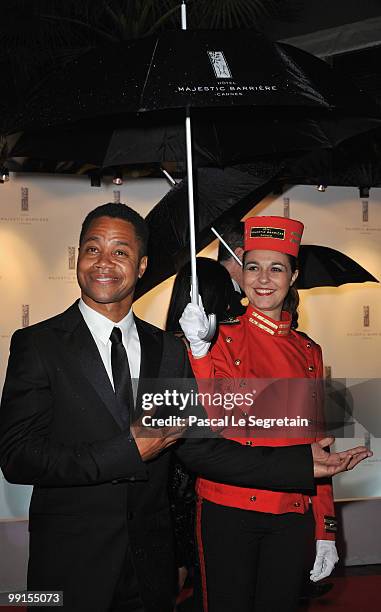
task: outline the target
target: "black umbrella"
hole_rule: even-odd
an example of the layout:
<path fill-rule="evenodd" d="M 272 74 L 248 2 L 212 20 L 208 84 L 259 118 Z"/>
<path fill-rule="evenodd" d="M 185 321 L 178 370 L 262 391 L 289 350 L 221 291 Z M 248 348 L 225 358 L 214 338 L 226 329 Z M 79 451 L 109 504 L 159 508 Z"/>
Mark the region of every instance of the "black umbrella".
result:
<path fill-rule="evenodd" d="M 361 94 L 325 63 L 304 52 L 284 44 L 272 43 L 255 31 L 168 31 L 157 37 L 109 47 L 106 55 L 105 50 L 92 51 L 54 77 L 41 82 L 31 91 L 23 92 L 23 100 L 16 99 L 13 105 L 5 93 L 1 117 L 3 131 L 64 124 L 84 119 L 106 117 L 108 121 L 119 122 L 134 111 L 170 111 L 172 121 L 178 121 L 179 111 L 186 110 L 186 143 L 193 286 L 192 299 L 197 300 L 193 211 L 193 184 L 190 109 L 203 109 L 204 121 L 209 122 L 212 115 L 225 126 L 237 112 L 236 107 L 251 108 L 254 117 L 267 125 L 271 151 L 278 151 L 276 143 L 277 127 L 273 117 L 290 121 L 320 116 L 332 123 L 336 118 L 376 112 Z M 211 136 L 222 142 L 230 130 L 224 128 L 216 134 L 212 125 Z M 145 143 L 149 150 L 153 146 L 150 134 Z M 256 134 L 254 130 L 250 144 L 253 148 Z M 138 119 L 135 126 L 139 128 L 145 123 Z M 288 133 L 292 150 L 292 134 Z M 204 108 L 213 109 L 205 114 Z M 96 124 L 91 128 L 97 130 Z"/>
<path fill-rule="evenodd" d="M 193 167 L 190 107 L 202 108 L 206 107 L 221 108 L 241 106 L 252 106 L 267 109 L 277 107 L 303 110 L 313 108 L 322 111 L 329 109 L 345 107 L 348 103 L 342 96 L 351 95 L 346 83 L 341 82 L 343 89 L 335 82 L 325 77 L 327 72 L 324 64 L 296 49 L 271 45 L 266 39 L 257 35 L 253 46 L 253 34 L 241 33 L 237 53 L 237 39 L 225 34 L 223 39 L 210 32 L 205 36 L 204 32 L 175 33 L 172 40 L 159 40 L 151 59 L 151 63 L 144 86 L 141 102 L 141 110 L 156 110 L 172 108 L 186 108 L 185 130 L 186 140 L 190 242 L 192 281 L 191 298 L 193 303 L 198 304 L 196 265 L 196 246 L 194 212 Z M 256 55 L 260 60 L 255 62 L 255 76 L 253 80 L 253 59 Z M 354 101 L 351 96 L 349 107 Z M 184 18 L 182 28 L 186 28 Z M 172 59 L 175 53 L 177 61 Z"/>
<path fill-rule="evenodd" d="M 207 108 L 204 113 L 197 110 L 193 113 L 193 159 L 197 167 L 223 167 L 246 163 L 279 162 L 292 155 L 293 161 L 288 170 L 287 178 L 292 182 L 292 170 L 296 176 L 308 177 L 308 166 L 314 168 L 323 160 L 328 159 L 331 174 L 336 165 L 333 151 L 344 141 L 359 150 L 353 137 L 365 134 L 368 139 L 381 125 L 381 120 L 363 117 L 332 117 L 315 119 L 295 116 L 266 118 L 253 116 L 253 112 L 244 108 L 235 115 L 221 111 L 211 114 Z M 73 162 L 74 173 L 82 166 L 98 168 L 101 175 L 117 167 L 142 167 L 157 168 L 169 162 L 177 175 L 184 176 L 186 153 L 184 125 L 163 114 L 157 115 L 145 114 L 138 117 L 103 118 L 83 120 L 70 125 L 30 130 L 8 137 L 8 158 L 30 158 L 23 169 L 44 168 L 46 172 L 54 171 L 60 162 L 70 172 L 69 162 Z M 305 157 L 306 153 L 327 151 L 327 157 Z M 301 160 L 301 165 L 294 167 L 294 159 Z"/>
<path fill-rule="evenodd" d="M 257 172 L 248 172 L 243 168 L 199 168 L 195 173 L 195 183 L 198 195 L 196 203 L 196 250 L 199 251 L 210 243 L 215 238 L 210 229 L 214 225 L 221 231 L 225 230 L 234 218 L 239 219 L 258 202 L 271 192 L 277 180 L 278 172 L 275 164 L 264 164 L 256 167 Z M 188 191 L 187 179 L 185 178 L 166 194 L 146 217 L 150 232 L 150 238 L 148 248 L 148 266 L 144 276 L 140 279 L 135 292 L 135 300 L 158 284 L 177 272 L 181 266 L 190 260 L 189 247 Z"/>
<path fill-rule="evenodd" d="M 22 84 L 14 83 L 8 69 L 3 71 L 4 76 L 10 80 L 7 87 L 4 82 L 0 102 L 0 133 L 11 133 L 27 129 L 70 124 L 94 117 L 114 117 L 114 121 L 124 119 L 126 114 L 144 110 L 171 110 L 173 123 L 183 114 L 173 112 L 186 107 L 224 109 L 246 106 L 273 110 L 276 106 L 280 117 L 285 110 L 290 115 L 315 117 L 322 111 L 340 111 L 340 115 L 373 115 L 376 111 L 364 95 L 326 63 L 303 51 L 282 43 L 272 43 L 256 31 L 219 30 L 181 31 L 175 30 L 153 37 L 93 49 L 54 74 L 44 75 L 24 90 Z"/>
<path fill-rule="evenodd" d="M 365 134 L 360 134 L 354 139 L 349 139 L 332 149 L 316 150 L 293 160 L 292 164 L 286 163 L 282 169 L 284 181 L 290 184 L 338 185 L 343 186 L 372 187 L 381 186 L 381 171 L 379 162 L 381 151 L 381 130 L 377 129 Z"/>
<path fill-rule="evenodd" d="M 197 213 L 198 229 L 196 235 L 196 248 L 198 252 L 216 238 L 210 227 L 214 226 L 222 235 L 259 201 L 275 187 L 279 176 L 274 165 L 256 166 L 256 174 L 251 174 L 246 168 L 201 168 L 197 170 L 196 181 L 199 196 Z M 165 195 L 147 216 L 146 220 L 150 229 L 151 238 L 149 244 L 149 264 L 145 274 L 139 282 L 135 295 L 136 300 L 154 287 L 177 272 L 181 266 L 189 260 L 189 228 L 187 208 L 187 186 L 185 179 Z M 299 289 L 328 286 L 337 286 L 348 283 L 379 282 L 376 278 L 346 254 L 326 246 L 301 244 L 299 255 L 300 272 L 297 283 Z M 254 167 L 250 166 L 251 173 Z"/>
<path fill-rule="evenodd" d="M 332 286 L 338 286 L 349 283 L 380 282 L 354 260 L 340 251 L 325 246 L 301 244 L 299 255 L 300 272 L 297 281 L 297 287 L 301 289 L 307 289 L 315 287 Z"/>

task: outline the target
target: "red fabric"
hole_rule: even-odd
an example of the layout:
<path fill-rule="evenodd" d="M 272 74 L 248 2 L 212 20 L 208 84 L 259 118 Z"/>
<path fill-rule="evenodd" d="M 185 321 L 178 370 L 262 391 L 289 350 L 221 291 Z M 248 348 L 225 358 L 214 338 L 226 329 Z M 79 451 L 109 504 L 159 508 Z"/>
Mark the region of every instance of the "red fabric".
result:
<path fill-rule="evenodd" d="M 274 330 L 273 325 L 280 324 L 266 316 L 263 322 L 266 330 L 254 323 L 256 313 L 250 304 L 245 315 L 239 318 L 239 324 L 230 326 L 221 325 L 217 341 L 207 355 L 200 359 L 191 358 L 192 366 L 202 392 L 202 379 L 216 378 L 225 380 L 230 392 L 241 392 L 254 384 L 257 392 L 254 406 L 234 407 L 233 411 L 237 418 L 246 415 L 264 416 L 270 412 L 274 412 L 271 416 L 305 417 L 312 416 L 313 421 L 322 421 L 319 380 L 324 374 L 320 347 L 307 337 L 294 331 L 285 334 L 269 333 L 267 329 Z M 199 478 L 196 485 L 199 496 L 215 503 L 233 507 L 277 514 L 288 512 L 304 513 L 308 510 L 310 497 L 295 493 L 269 491 L 226 485 Z M 277 446 L 314 442 L 319 436 L 313 424 L 312 435 L 290 437 L 293 431 L 278 430 L 274 439 L 274 430 L 228 427 L 221 432 L 223 436 L 247 444 L 266 446 Z M 316 539 L 335 540 L 335 534 L 325 531 L 324 516 L 335 516 L 331 483 L 317 483 L 316 494 L 311 498 L 316 527 L 315 534 Z M 209 417 L 215 416 L 218 411 L 215 406 L 205 405 Z M 273 378 L 280 379 L 274 383 Z M 220 386 L 222 381 L 216 381 Z"/>
<path fill-rule="evenodd" d="M 199 563 L 201 579 L 202 588 L 203 606 L 203 612 L 208 612 L 208 604 L 207 587 L 206 572 L 204 555 L 202 543 L 201 515 L 202 511 L 202 500 L 198 499 L 196 509 L 196 531 Z"/>
<path fill-rule="evenodd" d="M 244 250 L 248 251 L 256 249 L 271 250 L 289 254 L 297 257 L 304 226 L 300 221 L 287 218 L 275 216 L 257 216 L 245 219 Z"/>

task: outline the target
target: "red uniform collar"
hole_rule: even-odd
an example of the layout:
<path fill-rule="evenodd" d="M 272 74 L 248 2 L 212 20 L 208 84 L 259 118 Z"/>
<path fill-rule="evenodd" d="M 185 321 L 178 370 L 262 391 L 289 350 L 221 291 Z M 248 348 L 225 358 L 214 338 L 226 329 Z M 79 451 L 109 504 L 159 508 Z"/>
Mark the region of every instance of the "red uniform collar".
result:
<path fill-rule="evenodd" d="M 273 336 L 284 336 L 288 335 L 291 328 L 292 318 L 290 313 L 286 311 L 282 311 L 280 321 L 275 320 L 268 316 L 254 309 L 250 303 L 244 316 L 247 317 L 248 321 L 257 328 Z"/>

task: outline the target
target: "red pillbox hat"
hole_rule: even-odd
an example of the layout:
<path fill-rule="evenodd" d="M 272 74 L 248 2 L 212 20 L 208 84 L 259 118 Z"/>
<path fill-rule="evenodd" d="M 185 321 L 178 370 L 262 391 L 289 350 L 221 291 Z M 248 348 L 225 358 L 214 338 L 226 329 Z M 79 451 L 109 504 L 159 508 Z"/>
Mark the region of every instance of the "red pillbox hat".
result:
<path fill-rule="evenodd" d="M 304 227 L 303 223 L 299 221 L 283 217 L 275 216 L 258 216 L 245 219 L 244 251 L 248 251 L 256 249 L 271 250 L 289 254 L 297 257 Z"/>

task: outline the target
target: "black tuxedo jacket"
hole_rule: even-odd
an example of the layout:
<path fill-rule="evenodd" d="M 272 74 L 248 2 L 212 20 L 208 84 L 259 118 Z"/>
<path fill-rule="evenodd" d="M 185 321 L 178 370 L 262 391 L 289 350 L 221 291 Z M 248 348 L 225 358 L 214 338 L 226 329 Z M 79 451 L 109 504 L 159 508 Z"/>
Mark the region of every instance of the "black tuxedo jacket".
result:
<path fill-rule="evenodd" d="M 35 590 L 63 590 L 66 612 L 107 612 L 127 548 L 132 552 L 142 598 L 147 612 L 169 612 L 173 606 L 174 570 L 173 537 L 167 497 L 168 451 L 148 462 L 142 461 L 133 438 L 118 422 L 114 393 L 94 340 L 76 304 L 62 314 L 17 332 L 12 336 L 10 356 L 0 412 L 0 464 L 9 482 L 34 485 L 30 511 L 30 556 L 27 588 Z M 283 448 L 250 448 L 215 436 L 208 439 L 187 438 L 176 445 L 176 453 L 189 469 L 210 479 L 245 486 L 313 491 L 314 486 L 311 451 L 309 446 L 294 446 Z M 141 347 L 141 363 L 140 378 L 179 378 L 192 376 L 183 342 L 136 318 Z"/>

